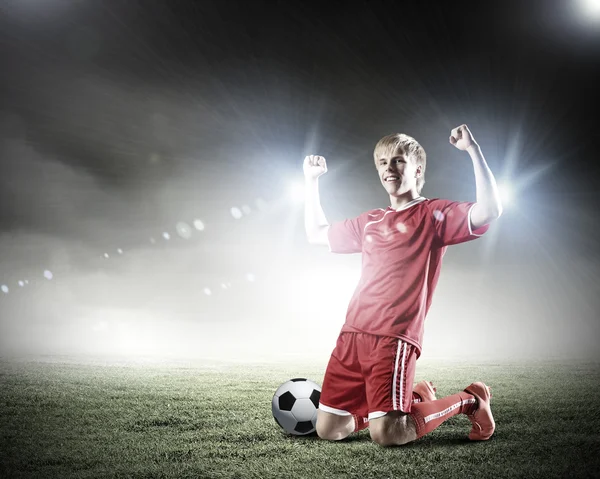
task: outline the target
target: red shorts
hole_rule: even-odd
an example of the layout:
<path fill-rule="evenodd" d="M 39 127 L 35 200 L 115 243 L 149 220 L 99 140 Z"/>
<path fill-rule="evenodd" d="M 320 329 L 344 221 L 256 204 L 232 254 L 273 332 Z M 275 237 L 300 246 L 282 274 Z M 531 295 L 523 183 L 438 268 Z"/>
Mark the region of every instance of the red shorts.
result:
<path fill-rule="evenodd" d="M 417 354 L 416 347 L 397 338 L 360 333 L 341 332 L 327 367 L 322 387 L 319 409 L 338 415 L 355 415 L 372 419 L 380 417 L 391 411 L 410 412 L 412 401 L 412 392 Z"/>

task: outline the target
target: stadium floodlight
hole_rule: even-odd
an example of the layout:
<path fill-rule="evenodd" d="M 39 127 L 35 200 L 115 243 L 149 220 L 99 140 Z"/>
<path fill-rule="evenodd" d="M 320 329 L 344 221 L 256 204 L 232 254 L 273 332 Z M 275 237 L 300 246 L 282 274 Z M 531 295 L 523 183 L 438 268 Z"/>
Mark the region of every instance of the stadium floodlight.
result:
<path fill-rule="evenodd" d="M 291 200 L 297 203 L 303 203 L 305 195 L 304 188 L 304 184 L 299 181 L 293 181 L 289 186 L 289 192 Z"/>
<path fill-rule="evenodd" d="M 504 208 L 509 207 L 514 201 L 514 190 L 511 185 L 505 182 L 498 185 L 498 189 L 501 201 Z"/>
<path fill-rule="evenodd" d="M 585 15 L 596 18 L 600 18 L 600 0 L 580 0 L 581 7 Z"/>

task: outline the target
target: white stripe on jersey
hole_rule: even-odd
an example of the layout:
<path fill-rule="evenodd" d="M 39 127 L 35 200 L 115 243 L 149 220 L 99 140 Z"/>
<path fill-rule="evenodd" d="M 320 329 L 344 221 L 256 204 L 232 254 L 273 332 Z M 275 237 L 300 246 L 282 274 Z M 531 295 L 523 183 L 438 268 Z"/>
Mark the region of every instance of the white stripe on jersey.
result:
<path fill-rule="evenodd" d="M 374 224 L 375 224 L 382 221 L 387 214 L 394 211 L 395 210 L 387 210 L 379 220 L 371 221 L 365 224 L 364 229 L 363 227 L 363 232 L 367 230 L 366 229 L 369 225 Z"/>
<path fill-rule="evenodd" d="M 428 199 L 424 197 L 417 197 L 399 209 L 398 210 L 392 209 L 385 210 L 381 209 L 380 210 L 385 212 L 382 217 L 378 220 L 371 221 L 366 224 L 363 229 L 363 233 L 366 230 L 367 226 L 381 222 L 388 213 L 393 212 L 397 212 L 402 211 L 411 207 L 423 201 Z M 369 214 L 369 216 L 377 216 L 373 214 Z"/>

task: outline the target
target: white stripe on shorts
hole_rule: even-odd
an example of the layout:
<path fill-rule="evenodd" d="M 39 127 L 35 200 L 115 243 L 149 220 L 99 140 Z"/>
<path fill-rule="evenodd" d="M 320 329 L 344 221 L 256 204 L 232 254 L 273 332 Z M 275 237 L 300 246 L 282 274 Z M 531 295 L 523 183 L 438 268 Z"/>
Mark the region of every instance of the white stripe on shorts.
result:
<path fill-rule="evenodd" d="M 402 385 L 404 382 L 404 368 L 406 352 L 406 344 L 402 340 L 398 340 L 398 345 L 394 369 L 393 382 L 392 396 L 393 410 L 402 409 L 403 399 L 403 390 Z M 401 353 L 402 355 L 402 359 L 400 365 L 400 390 L 398 393 L 398 369 Z M 398 404 L 397 398 L 398 394 L 400 397 L 400 404 Z"/>
<path fill-rule="evenodd" d="M 404 374 L 405 372 L 405 362 L 407 349 L 407 345 L 404 341 L 403 344 L 403 353 L 401 365 L 401 374 L 399 386 L 400 392 L 400 398 L 399 405 L 398 409 L 402 410 L 403 406 L 404 396 L 403 397 L 404 391 L 403 387 L 405 380 Z"/>

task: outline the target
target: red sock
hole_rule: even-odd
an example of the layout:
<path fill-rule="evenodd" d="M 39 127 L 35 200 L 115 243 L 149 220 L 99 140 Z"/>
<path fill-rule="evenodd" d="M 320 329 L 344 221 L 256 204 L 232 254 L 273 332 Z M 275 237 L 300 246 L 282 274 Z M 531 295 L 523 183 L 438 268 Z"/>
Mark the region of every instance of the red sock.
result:
<path fill-rule="evenodd" d="M 367 428 L 369 425 L 368 417 L 363 417 L 356 414 L 354 414 L 355 427 L 354 432 L 357 432 Z"/>
<path fill-rule="evenodd" d="M 433 401 L 412 404 L 410 416 L 412 417 L 416 425 L 417 438 L 419 438 L 434 430 L 446 420 L 451 417 L 460 414 L 471 414 L 474 410 L 476 406 L 476 401 L 474 396 L 465 391 Z"/>
<path fill-rule="evenodd" d="M 413 404 L 421 402 L 423 402 L 423 400 L 420 395 L 416 393 L 413 390 L 412 395 L 412 402 Z"/>

